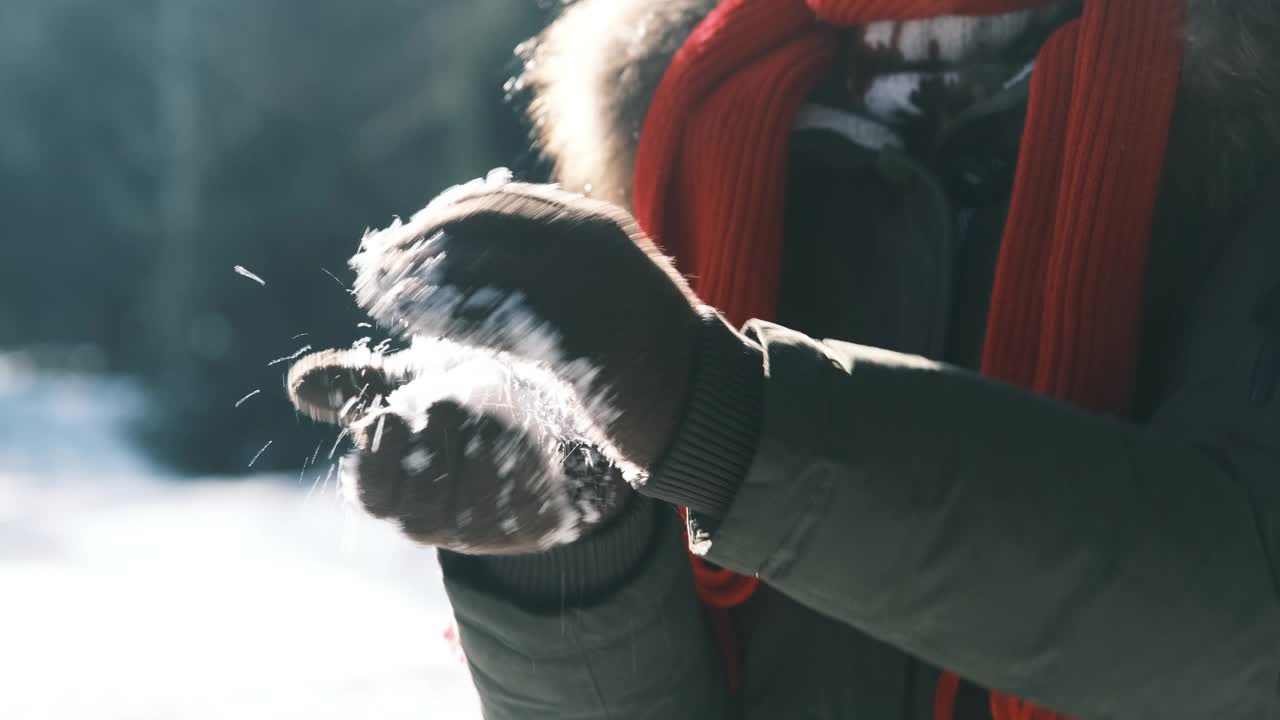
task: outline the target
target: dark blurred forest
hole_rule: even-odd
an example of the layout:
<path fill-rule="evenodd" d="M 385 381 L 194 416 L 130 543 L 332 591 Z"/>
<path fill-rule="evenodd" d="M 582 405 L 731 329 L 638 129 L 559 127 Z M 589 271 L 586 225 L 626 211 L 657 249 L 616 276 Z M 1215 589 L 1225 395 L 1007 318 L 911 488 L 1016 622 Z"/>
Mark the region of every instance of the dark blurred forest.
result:
<path fill-rule="evenodd" d="M 158 457 L 189 473 L 242 472 L 267 440 L 273 443 L 252 469 L 298 468 L 333 431 L 299 421 L 284 399 L 282 380 L 288 363 L 267 364 L 302 347 L 345 346 L 368 332 L 344 285 L 352 279 L 345 265 L 364 229 L 410 214 L 443 188 L 505 164 L 527 179 L 543 179 L 545 170 L 531 152 L 519 97 L 508 98 L 503 85 L 519 68 L 512 50 L 546 23 L 555 8 L 546 0 L 5 0 L 0 6 L 0 212 L 4 220 L 5 260 L 0 267 L 0 350 L 20 350 L 48 369 L 132 375 L 142 380 L 154 402 L 136 432 Z M 264 287 L 232 271 L 239 264 L 266 280 Z M 235 401 L 259 388 L 261 392 L 237 407 Z"/>

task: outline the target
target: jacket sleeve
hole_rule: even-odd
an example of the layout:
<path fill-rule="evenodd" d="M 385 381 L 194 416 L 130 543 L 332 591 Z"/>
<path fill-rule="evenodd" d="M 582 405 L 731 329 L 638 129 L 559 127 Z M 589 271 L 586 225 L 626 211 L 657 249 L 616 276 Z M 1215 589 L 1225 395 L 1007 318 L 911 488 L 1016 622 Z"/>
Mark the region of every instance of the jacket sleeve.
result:
<path fill-rule="evenodd" d="M 1154 420 L 1143 426 L 1096 417 L 969 373 L 909 356 L 835 342 L 820 343 L 783 328 L 758 323 L 750 329 L 763 353 L 765 373 L 759 442 L 740 488 L 700 549 L 714 562 L 761 579 L 799 602 L 978 682 L 1090 720 L 1109 718 L 1277 717 L 1280 673 L 1280 624 L 1275 557 L 1280 548 L 1280 399 L 1273 398 L 1278 334 L 1259 323 L 1258 304 L 1280 280 L 1280 208 L 1267 210 L 1241 233 L 1203 292 L 1175 366 L 1180 369 Z"/>
<path fill-rule="evenodd" d="M 481 587 L 446 567 L 446 589 L 453 606 L 461 641 L 487 720 L 587 719 L 702 718 L 712 720 L 728 717 L 728 696 L 721 662 L 703 620 L 675 513 L 660 511 L 652 545 L 639 567 L 622 586 L 589 604 L 545 608 L 524 605 L 508 594 Z"/>

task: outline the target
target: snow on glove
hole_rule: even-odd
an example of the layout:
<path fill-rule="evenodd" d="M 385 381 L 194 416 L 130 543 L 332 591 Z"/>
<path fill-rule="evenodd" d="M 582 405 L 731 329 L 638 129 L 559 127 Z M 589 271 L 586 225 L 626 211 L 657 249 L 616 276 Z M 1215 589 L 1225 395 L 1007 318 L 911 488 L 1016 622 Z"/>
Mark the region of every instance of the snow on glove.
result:
<path fill-rule="evenodd" d="M 494 171 L 489 177 L 447 191 L 408 221 L 366 235 L 352 265 L 357 272 L 355 291 L 358 303 L 382 326 L 408 336 L 440 337 L 509 354 L 540 364 L 572 387 L 605 441 L 606 450 L 634 464 L 640 473 L 630 478 L 637 483 L 668 447 L 686 403 L 702 317 L 696 299 L 685 282 L 625 212 L 615 206 L 559 190 L 555 186 L 514 183 L 505 171 Z"/>
<path fill-rule="evenodd" d="M 469 554 L 518 554 L 536 552 L 573 541 L 619 512 L 630 492 L 620 470 L 586 439 L 591 432 L 572 392 L 537 369 L 448 343 L 418 341 L 407 351 L 385 356 L 367 349 L 319 352 L 293 364 L 286 383 L 294 406 L 315 420 L 338 424 L 351 433 L 354 449 L 343 461 L 341 479 L 345 493 L 374 516 L 398 522 L 406 534 L 419 542 Z"/>

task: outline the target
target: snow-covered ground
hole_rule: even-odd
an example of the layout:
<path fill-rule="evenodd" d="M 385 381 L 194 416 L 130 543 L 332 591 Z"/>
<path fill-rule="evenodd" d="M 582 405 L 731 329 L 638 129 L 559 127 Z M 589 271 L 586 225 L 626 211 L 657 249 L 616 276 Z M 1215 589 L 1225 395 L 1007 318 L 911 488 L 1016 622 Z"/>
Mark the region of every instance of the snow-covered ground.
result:
<path fill-rule="evenodd" d="M 92 720 L 404 718 L 453 720 L 479 717 L 467 672 L 443 639 L 450 617 L 433 552 L 407 544 L 393 529 L 342 508 L 332 483 L 308 496 L 313 473 L 299 486 L 296 477 L 261 477 L 244 482 L 168 480 L 128 447 L 118 432 L 124 415 L 138 408 L 138 396 L 127 385 L 100 380 L 52 379 L 0 358 L 0 719 L 18 720 L 87 718 Z"/>

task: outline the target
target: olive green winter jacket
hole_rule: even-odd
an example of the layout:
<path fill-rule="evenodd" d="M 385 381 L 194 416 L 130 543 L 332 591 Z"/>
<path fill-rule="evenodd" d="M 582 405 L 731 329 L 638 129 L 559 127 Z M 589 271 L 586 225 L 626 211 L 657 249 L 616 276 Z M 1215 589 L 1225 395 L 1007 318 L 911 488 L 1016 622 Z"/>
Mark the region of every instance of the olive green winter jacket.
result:
<path fill-rule="evenodd" d="M 1154 234 L 1137 421 L 1100 418 L 974 374 L 994 252 L 1008 198 L 1008 162 L 977 189 L 947 177 L 971 143 L 960 131 L 930 169 L 891 150 L 875 153 L 829 145 L 796 159 L 782 318 L 817 335 L 865 342 L 822 341 L 778 325 L 752 322 L 745 331 L 757 348 L 754 381 L 763 383 L 761 428 L 746 476 L 725 517 L 706 530 L 706 559 L 740 573 L 758 575 L 766 589 L 739 612 L 745 662 L 736 698 L 694 591 L 678 518 L 668 507 L 640 498 L 629 513 L 653 515 L 633 572 L 620 585 L 587 601 L 535 607 L 446 565 L 448 586 L 472 674 L 488 718 L 839 718 L 910 720 L 931 718 L 938 667 L 954 670 L 978 686 L 1000 689 L 1083 718 L 1280 718 L 1280 619 L 1275 560 L 1280 536 L 1280 183 L 1267 185 L 1246 211 L 1225 220 L 1164 201 Z M 999 103 L 974 129 L 1000 121 Z"/>

